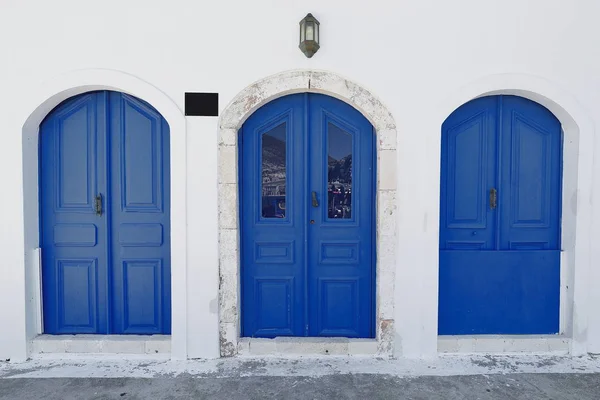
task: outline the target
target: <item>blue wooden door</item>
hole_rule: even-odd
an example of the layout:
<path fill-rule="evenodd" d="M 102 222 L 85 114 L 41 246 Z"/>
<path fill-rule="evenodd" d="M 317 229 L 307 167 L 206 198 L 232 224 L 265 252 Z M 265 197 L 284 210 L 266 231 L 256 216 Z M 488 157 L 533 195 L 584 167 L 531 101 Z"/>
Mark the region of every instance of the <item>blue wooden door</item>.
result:
<path fill-rule="evenodd" d="M 242 335 L 256 337 L 309 336 L 374 337 L 374 167 L 373 127 L 360 113 L 345 103 L 327 96 L 315 94 L 298 94 L 284 97 L 263 106 L 248 119 L 240 131 L 240 179 L 242 303 Z"/>
<path fill-rule="evenodd" d="M 52 111 L 42 123 L 40 131 L 40 178 L 41 231 L 44 332 L 52 334 L 94 333 L 99 334 L 153 334 L 170 332 L 170 310 L 169 127 L 160 114 L 145 102 L 124 94 L 104 91 L 87 93 L 68 100 Z"/>
<path fill-rule="evenodd" d="M 449 116 L 442 128 L 439 305 L 439 334 L 544 334 L 557 333 L 559 328 L 561 171 L 562 135 L 560 123 L 552 113 L 537 103 L 516 96 L 491 96 L 474 100 L 462 106 Z"/>
<path fill-rule="evenodd" d="M 107 93 L 81 95 L 60 105 L 43 121 L 40 131 L 40 195 L 44 333 L 106 333 L 108 329 L 108 231 L 106 218 L 98 217 L 94 211 L 95 196 L 100 193 L 106 193 L 107 171 L 106 155 Z"/>

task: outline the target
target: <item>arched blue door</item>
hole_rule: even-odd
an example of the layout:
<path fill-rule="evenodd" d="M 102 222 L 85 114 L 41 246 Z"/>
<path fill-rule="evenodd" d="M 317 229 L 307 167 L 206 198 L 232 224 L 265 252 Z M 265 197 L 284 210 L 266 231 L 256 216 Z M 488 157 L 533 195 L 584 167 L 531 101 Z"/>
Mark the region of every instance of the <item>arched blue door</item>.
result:
<path fill-rule="evenodd" d="M 543 334 L 558 333 L 559 326 L 561 182 L 562 136 L 560 123 L 550 111 L 536 103 L 516 96 L 492 96 L 473 100 L 453 112 L 444 123 L 442 129 L 439 302 L 439 333 L 443 335 L 464 334 Z"/>
<path fill-rule="evenodd" d="M 316 94 L 298 94 L 284 97 L 267 104 L 255 112 L 245 123 L 240 132 L 240 175 L 242 307 L 242 335 L 251 337 L 310 336 L 374 337 L 374 210 L 375 168 L 373 127 L 356 109 L 334 98 Z"/>
<path fill-rule="evenodd" d="M 121 93 L 103 91 L 83 94 L 65 101 L 52 111 L 40 126 L 40 196 L 44 332 L 52 334 L 90 333 L 95 334 L 147 334 L 170 333 L 170 223 L 169 126 L 160 114 L 145 102 Z"/>

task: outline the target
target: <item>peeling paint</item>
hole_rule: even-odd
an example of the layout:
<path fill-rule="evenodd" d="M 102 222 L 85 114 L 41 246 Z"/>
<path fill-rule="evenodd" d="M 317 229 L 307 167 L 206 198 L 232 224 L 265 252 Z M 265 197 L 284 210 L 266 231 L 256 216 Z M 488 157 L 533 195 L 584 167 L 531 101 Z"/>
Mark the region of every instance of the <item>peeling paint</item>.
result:
<path fill-rule="evenodd" d="M 391 359 L 356 357 L 324 356 L 320 358 L 308 357 L 225 358 L 214 360 L 190 360 L 182 361 L 114 358 L 103 357 L 85 358 L 74 356 L 69 359 L 57 359 L 49 356 L 20 363 L 0 363 L 0 379 L 13 378 L 85 378 L 94 377 L 117 378 L 150 378 L 186 376 L 200 378 L 210 377 L 219 378 L 238 378 L 248 376 L 282 376 L 315 377 L 340 374 L 368 374 L 404 377 L 427 376 L 445 376 L 520 373 L 534 374 L 539 373 L 561 373 L 565 374 L 578 373 L 600 373 L 600 359 L 592 354 L 580 357 L 535 355 L 447 355 L 432 359 Z"/>
<path fill-rule="evenodd" d="M 378 354 L 391 357 L 393 354 L 393 338 L 395 337 L 394 324 L 394 319 L 387 319 L 380 322 L 380 337 L 378 345 Z"/>
<path fill-rule="evenodd" d="M 224 334 L 220 332 L 220 353 L 221 357 L 229 357 L 233 356 L 237 354 L 237 352 L 233 343 L 228 341 L 227 340 L 224 336 Z"/>

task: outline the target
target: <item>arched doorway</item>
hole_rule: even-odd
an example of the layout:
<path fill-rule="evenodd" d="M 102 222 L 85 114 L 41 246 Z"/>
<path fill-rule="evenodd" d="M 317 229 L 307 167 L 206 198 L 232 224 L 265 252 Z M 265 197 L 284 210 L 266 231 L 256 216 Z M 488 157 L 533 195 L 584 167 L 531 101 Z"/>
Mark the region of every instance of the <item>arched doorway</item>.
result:
<path fill-rule="evenodd" d="M 447 118 L 442 127 L 440 226 L 439 318 L 438 329 L 440 335 L 479 334 L 550 334 L 559 332 L 562 160 L 562 132 L 560 122 L 550 111 L 535 102 L 517 96 L 489 96 L 476 99 L 460 107 Z"/>
<path fill-rule="evenodd" d="M 362 114 L 348 104 L 328 96 L 312 93 L 301 93 L 282 97 L 266 104 L 253 113 L 241 128 L 239 136 L 241 276 L 242 337 L 313 336 L 373 338 L 375 334 L 375 142 L 373 126 Z"/>
<path fill-rule="evenodd" d="M 151 106 L 142 100 L 119 92 L 97 91 L 82 94 L 66 100 L 49 113 L 40 126 L 40 201 L 44 332 L 52 334 L 167 334 L 171 332 L 170 213 L 170 175 L 169 126 L 163 117 Z"/>

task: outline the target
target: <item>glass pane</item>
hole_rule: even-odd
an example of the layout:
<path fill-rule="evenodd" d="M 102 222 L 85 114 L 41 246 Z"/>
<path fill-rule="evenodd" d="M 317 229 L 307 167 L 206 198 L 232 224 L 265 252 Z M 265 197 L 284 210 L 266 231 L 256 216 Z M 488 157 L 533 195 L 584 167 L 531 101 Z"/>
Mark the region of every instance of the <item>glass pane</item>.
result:
<path fill-rule="evenodd" d="M 347 219 L 351 218 L 352 206 L 352 136 L 333 124 L 329 123 L 328 126 L 328 218 L 337 219 Z"/>
<path fill-rule="evenodd" d="M 310 22 L 309 21 L 306 25 L 306 40 L 314 40 L 314 23 Z"/>
<path fill-rule="evenodd" d="M 265 218 L 284 218 L 286 207 L 286 123 L 283 123 L 262 135 L 262 216 Z"/>

